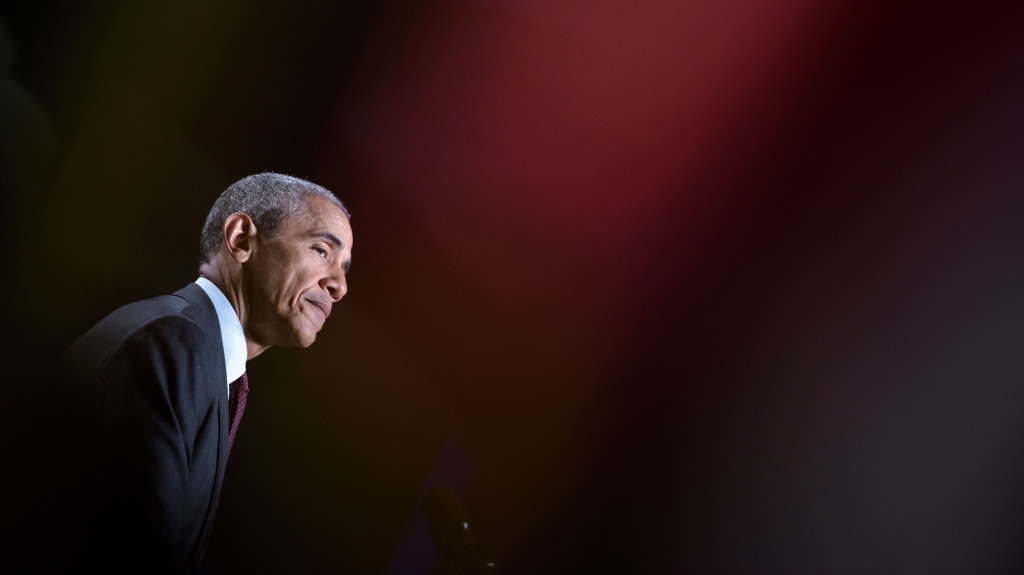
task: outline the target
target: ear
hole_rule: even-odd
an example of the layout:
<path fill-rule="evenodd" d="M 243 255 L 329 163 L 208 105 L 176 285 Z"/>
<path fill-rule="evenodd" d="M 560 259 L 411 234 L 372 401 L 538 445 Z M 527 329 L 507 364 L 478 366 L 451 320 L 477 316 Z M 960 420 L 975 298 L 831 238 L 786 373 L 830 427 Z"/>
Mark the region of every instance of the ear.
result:
<path fill-rule="evenodd" d="M 239 263 L 244 263 L 251 257 L 257 237 L 257 230 L 255 224 L 246 213 L 234 213 L 225 220 L 223 228 L 223 235 L 226 248 L 233 259 Z"/>

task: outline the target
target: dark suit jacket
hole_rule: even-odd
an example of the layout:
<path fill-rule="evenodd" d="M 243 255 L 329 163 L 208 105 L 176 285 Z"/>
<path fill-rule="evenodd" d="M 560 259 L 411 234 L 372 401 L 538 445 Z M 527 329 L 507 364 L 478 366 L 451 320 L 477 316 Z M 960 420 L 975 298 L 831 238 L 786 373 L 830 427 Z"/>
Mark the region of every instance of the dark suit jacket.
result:
<path fill-rule="evenodd" d="M 77 430 L 76 467 L 82 479 L 73 491 L 79 519 L 66 533 L 75 543 L 74 566 L 128 567 L 138 572 L 194 572 L 199 569 L 217 508 L 227 459 L 228 396 L 223 347 L 217 315 L 211 301 L 199 285 L 191 284 L 174 294 L 133 303 L 116 310 L 80 338 L 62 358 L 63 385 L 71 385 Z"/>

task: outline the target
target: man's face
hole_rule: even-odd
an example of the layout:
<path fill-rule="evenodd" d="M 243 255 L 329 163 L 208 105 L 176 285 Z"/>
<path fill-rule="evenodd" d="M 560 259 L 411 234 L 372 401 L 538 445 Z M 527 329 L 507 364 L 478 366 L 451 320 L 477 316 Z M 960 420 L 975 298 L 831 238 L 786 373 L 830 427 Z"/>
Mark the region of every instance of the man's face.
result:
<path fill-rule="evenodd" d="M 243 275 L 248 306 L 247 337 L 265 346 L 309 347 L 330 313 L 332 304 L 340 300 L 347 292 L 346 273 L 350 264 L 353 234 L 347 217 L 336 205 L 316 196 L 307 196 L 307 209 L 284 220 L 278 227 L 272 240 L 260 235 L 250 260 L 244 264 L 247 272 Z"/>

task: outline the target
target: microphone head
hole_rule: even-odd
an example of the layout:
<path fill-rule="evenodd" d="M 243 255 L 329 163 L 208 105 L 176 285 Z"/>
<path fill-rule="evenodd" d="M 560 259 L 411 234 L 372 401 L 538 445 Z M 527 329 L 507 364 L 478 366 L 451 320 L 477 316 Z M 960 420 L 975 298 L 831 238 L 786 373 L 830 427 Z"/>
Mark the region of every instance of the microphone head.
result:
<path fill-rule="evenodd" d="M 422 500 L 421 507 L 428 520 L 430 535 L 451 567 L 450 572 L 465 575 L 492 575 L 499 572 L 496 562 L 488 549 L 479 544 L 470 529 L 469 516 L 462 504 L 451 490 L 444 486 L 438 486 L 427 493 Z"/>
<path fill-rule="evenodd" d="M 438 486 L 427 493 L 422 500 L 421 507 L 431 525 L 443 528 L 454 525 L 460 525 L 469 521 L 469 516 L 462 504 L 451 490 L 445 486 Z"/>

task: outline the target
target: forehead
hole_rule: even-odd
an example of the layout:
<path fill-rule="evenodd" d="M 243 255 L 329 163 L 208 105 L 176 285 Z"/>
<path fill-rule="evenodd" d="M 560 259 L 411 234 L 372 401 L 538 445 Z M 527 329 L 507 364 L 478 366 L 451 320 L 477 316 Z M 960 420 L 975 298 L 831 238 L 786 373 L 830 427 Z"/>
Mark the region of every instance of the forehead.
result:
<path fill-rule="evenodd" d="M 342 210 L 328 200 L 315 196 L 306 196 L 306 208 L 287 218 L 282 222 L 279 229 L 282 235 L 289 235 L 306 236 L 325 232 L 334 234 L 344 242 L 346 247 L 351 247 L 353 236 L 350 224 L 347 217 Z"/>

